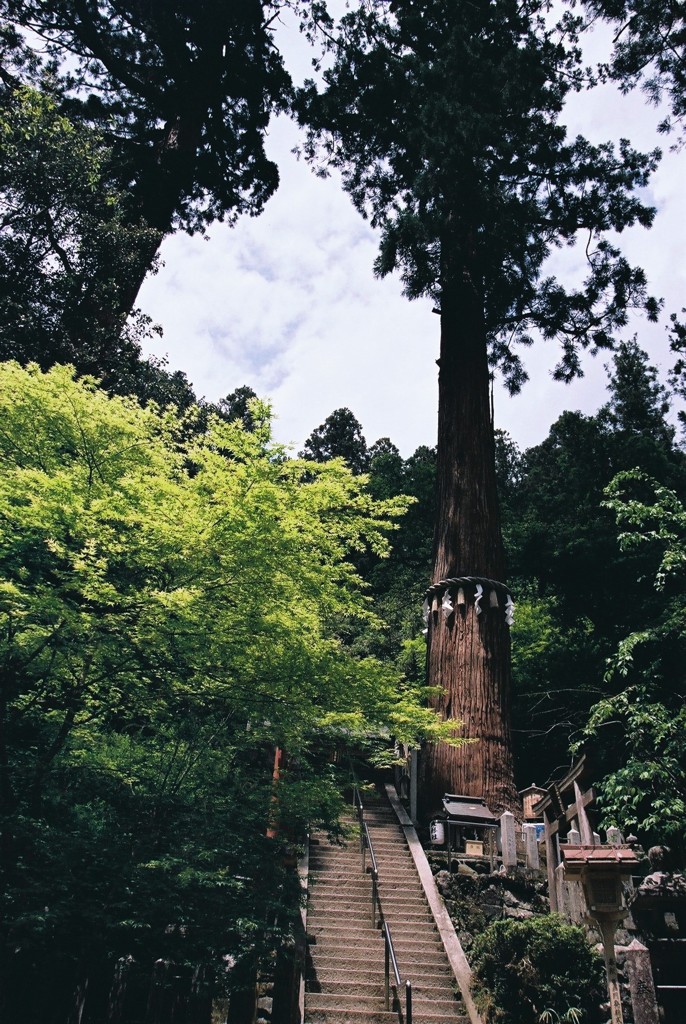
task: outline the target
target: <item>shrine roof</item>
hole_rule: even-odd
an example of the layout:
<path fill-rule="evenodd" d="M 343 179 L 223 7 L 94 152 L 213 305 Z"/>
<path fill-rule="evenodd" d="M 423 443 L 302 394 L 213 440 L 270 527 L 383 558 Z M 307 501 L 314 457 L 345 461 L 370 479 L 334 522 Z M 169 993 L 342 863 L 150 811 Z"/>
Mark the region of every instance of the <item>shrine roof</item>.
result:
<path fill-rule="evenodd" d="M 445 810 L 450 820 L 472 824 L 493 825 L 497 824 L 497 817 L 487 806 L 484 799 L 467 795 L 453 794 L 446 793 L 443 797 L 442 802 Z"/>

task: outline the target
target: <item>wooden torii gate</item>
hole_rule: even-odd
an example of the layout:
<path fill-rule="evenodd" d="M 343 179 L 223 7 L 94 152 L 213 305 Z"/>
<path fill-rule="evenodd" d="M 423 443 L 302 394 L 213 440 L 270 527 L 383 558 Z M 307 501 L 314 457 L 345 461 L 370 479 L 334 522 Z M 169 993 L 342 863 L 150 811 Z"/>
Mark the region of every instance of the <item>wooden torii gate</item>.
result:
<path fill-rule="evenodd" d="M 541 798 L 533 807 L 533 812 L 544 817 L 548 886 L 551 912 L 558 912 L 557 871 L 561 863 L 559 840 L 566 837 L 571 828 L 576 824 L 580 837 L 580 843 L 584 846 L 593 846 L 595 842 L 593 832 L 588 819 L 586 809 L 595 799 L 595 792 L 591 786 L 583 793 L 580 786 L 588 769 L 585 755 L 580 759 L 560 781 L 552 784 L 545 797 Z"/>

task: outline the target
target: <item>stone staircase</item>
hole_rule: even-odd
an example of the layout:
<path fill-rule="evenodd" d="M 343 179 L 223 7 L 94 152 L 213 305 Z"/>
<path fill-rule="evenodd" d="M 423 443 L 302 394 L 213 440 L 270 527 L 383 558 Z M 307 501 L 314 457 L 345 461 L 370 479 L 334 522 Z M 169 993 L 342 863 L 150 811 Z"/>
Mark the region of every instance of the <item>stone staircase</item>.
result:
<path fill-rule="evenodd" d="M 325 836 L 313 835 L 310 846 L 307 917 L 308 950 L 304 1018 L 305 1024 L 398 1024 L 399 1015 L 394 996 L 400 996 L 401 1020 L 405 1015 L 405 981 L 411 980 L 413 996 L 413 1024 L 468 1024 L 464 1006 L 456 994 L 457 985 L 397 817 L 386 799 L 374 794 L 365 797 L 365 816 L 376 855 L 379 873 L 379 891 L 385 919 L 390 930 L 404 987 L 396 994 L 392 967 L 390 1011 L 385 1011 L 384 988 L 384 941 L 378 924 L 372 927 L 370 873 L 363 873 L 356 822 L 348 818 L 355 835 L 343 847 L 328 842 Z M 369 852 L 365 863 L 370 867 Z"/>

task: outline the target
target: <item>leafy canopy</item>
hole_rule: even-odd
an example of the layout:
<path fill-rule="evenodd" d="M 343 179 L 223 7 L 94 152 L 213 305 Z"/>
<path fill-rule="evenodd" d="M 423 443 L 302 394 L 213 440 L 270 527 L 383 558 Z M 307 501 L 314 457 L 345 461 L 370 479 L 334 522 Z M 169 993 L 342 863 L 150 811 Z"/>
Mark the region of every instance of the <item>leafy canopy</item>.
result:
<path fill-rule="evenodd" d="M 541 1024 L 546 1021 L 572 1021 L 576 1024 L 597 1024 L 604 1019 L 600 1006 L 604 987 L 602 960 L 591 948 L 582 928 L 565 923 L 557 914 L 520 921 L 506 919 L 494 922 L 475 940 L 472 957 L 477 1001 L 488 1024 Z"/>
<path fill-rule="evenodd" d="M 112 152 L 103 135 L 65 116 L 52 95 L 24 86 L 4 95 L 0 112 L 0 358 L 39 362 L 45 367 L 57 361 L 78 363 L 83 373 L 96 369 L 111 379 L 116 366 L 119 373 L 137 360 L 139 338 L 149 325 L 139 314 L 124 328 L 122 319 L 103 314 L 114 306 L 125 283 L 138 278 L 141 251 L 149 246 L 153 233 L 140 223 L 129 220 L 125 195 L 115 179 Z"/>
<path fill-rule="evenodd" d="M 620 643 L 608 669 L 606 683 L 619 680 L 624 688 L 598 702 L 592 709 L 583 738 L 597 743 L 601 737 L 614 754 L 615 763 L 600 785 L 600 797 L 606 821 L 627 830 L 636 831 L 648 841 L 671 842 L 683 853 L 686 848 L 686 713 L 683 665 L 686 652 L 686 624 L 683 601 L 684 569 L 686 565 L 686 508 L 675 492 L 637 470 L 619 474 L 606 489 L 606 506 L 616 515 L 622 551 L 645 548 L 652 557 L 655 588 L 661 598 L 655 614 Z"/>
<path fill-rule="evenodd" d="M 166 233 L 174 224 L 196 231 L 214 219 L 258 212 L 279 183 L 277 168 L 264 152 L 264 136 L 272 111 L 283 106 L 290 82 L 272 38 L 270 24 L 279 7 L 252 0 L 233 5 L 212 1 L 198 5 L 179 0 L 162 5 L 100 0 L 93 2 L 2 0 L 0 14 L 20 36 L 29 30 L 37 58 L 57 79 L 71 111 L 81 121 L 104 129 L 117 150 L 123 182 L 128 181 L 133 215 L 143 216 L 149 226 Z"/>
<path fill-rule="evenodd" d="M 383 732 L 407 741 L 446 733 L 423 706 L 421 688 L 405 686 L 397 673 L 371 658 L 356 659 L 339 639 L 340 622 L 374 617 L 348 553 L 367 546 L 381 556 L 388 551 L 387 535 L 407 504 L 404 498 L 374 501 L 340 460 L 324 465 L 291 459 L 271 440 L 269 410 L 262 402 L 250 402 L 251 427 L 212 419 L 205 434 L 194 434 L 172 409 L 142 408 L 132 399 L 108 397 L 91 378 L 75 379 L 69 366 L 49 370 L 6 363 L 0 365 L 0 789 L 5 963 L 17 970 L 48 948 L 74 960 L 104 954 L 200 963 L 258 948 L 267 922 L 297 914 L 297 898 L 280 866 L 286 841 L 300 839 L 308 819 L 332 828 L 339 808 L 334 777 L 322 754 L 346 738 Z M 274 744 L 290 754 L 275 791 L 272 776 Z M 268 840 L 267 825 L 281 809 L 282 832 Z"/>

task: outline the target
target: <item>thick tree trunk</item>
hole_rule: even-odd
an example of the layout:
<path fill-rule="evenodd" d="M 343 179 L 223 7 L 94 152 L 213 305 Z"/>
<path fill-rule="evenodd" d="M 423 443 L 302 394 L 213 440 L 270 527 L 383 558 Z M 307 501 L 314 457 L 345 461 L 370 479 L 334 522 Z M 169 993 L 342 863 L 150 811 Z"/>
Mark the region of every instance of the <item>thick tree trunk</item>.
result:
<path fill-rule="evenodd" d="M 504 559 L 496 486 L 493 429 L 490 404 L 486 333 L 481 299 L 466 275 L 444 293 L 441 311 L 441 345 L 439 365 L 439 416 L 437 470 L 437 521 L 434 544 L 433 583 L 460 576 L 480 577 L 504 583 Z M 505 593 L 498 588 L 498 608 L 489 607 L 490 589 L 485 585 L 481 614 L 477 614 L 474 585 L 464 587 L 466 602 L 446 619 L 441 609 L 429 615 L 428 654 L 428 682 L 442 691 L 432 702 L 444 717 L 458 718 L 465 724 L 459 735 L 475 741 L 456 749 L 442 744 L 429 744 L 423 759 L 423 788 L 429 809 L 436 810 L 445 791 L 484 797 L 492 810 L 516 809 L 518 802 L 514 781 L 509 706 L 510 674 L 510 638 L 504 612 Z"/>

